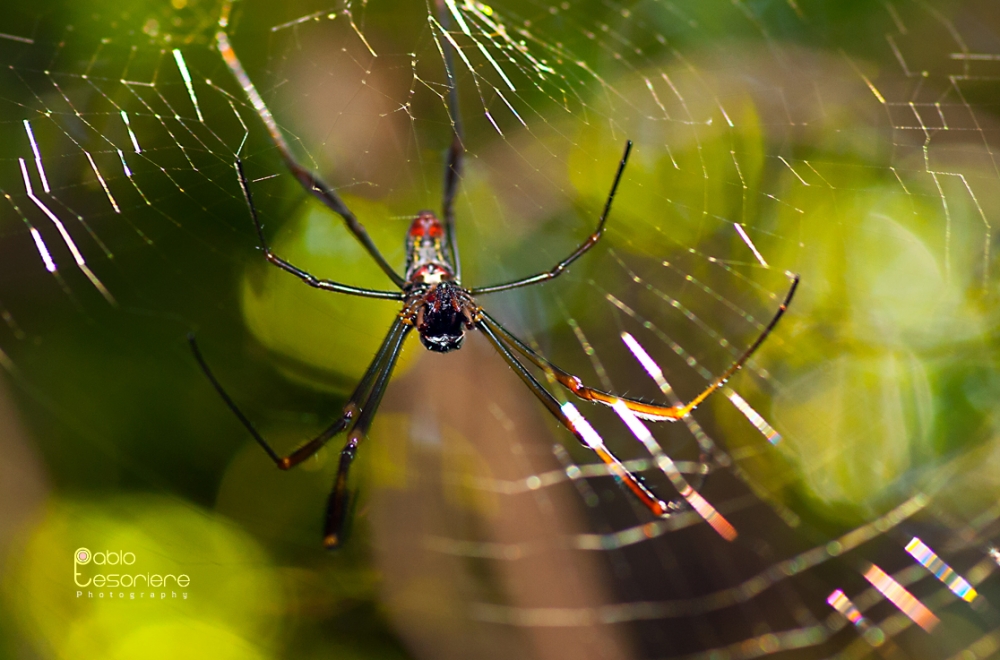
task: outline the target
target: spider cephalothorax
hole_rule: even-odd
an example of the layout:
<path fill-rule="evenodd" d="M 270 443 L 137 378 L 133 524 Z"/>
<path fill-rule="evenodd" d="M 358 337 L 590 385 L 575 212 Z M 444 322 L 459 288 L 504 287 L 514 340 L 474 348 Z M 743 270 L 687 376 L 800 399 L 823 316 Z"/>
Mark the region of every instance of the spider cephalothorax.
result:
<path fill-rule="evenodd" d="M 467 330 L 474 328 L 479 315 L 478 307 L 470 294 L 460 286 L 449 280 L 437 284 L 416 286 L 411 292 L 403 312 L 404 321 L 415 326 L 425 347 L 433 352 L 446 352 L 460 348 Z"/>

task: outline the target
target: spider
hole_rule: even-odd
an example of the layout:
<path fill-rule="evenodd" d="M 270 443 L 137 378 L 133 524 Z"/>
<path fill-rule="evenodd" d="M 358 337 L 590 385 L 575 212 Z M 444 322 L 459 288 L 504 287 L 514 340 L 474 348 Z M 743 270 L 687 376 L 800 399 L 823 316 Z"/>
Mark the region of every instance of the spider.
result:
<path fill-rule="evenodd" d="M 665 406 L 629 398 L 585 386 L 581 379 L 548 361 L 505 328 L 479 305 L 475 297 L 538 284 L 557 278 L 600 240 L 632 148 L 628 140 L 595 230 L 573 252 L 549 270 L 509 282 L 481 287 L 463 287 L 454 218 L 453 205 L 460 179 L 464 149 L 450 49 L 445 40 L 445 66 L 450 85 L 448 104 L 453 123 L 453 140 L 447 154 L 441 220 L 429 209 L 417 213 L 407 232 L 405 274 L 399 275 L 380 253 L 361 224 L 334 190 L 296 160 L 284 137 L 234 53 L 224 29 L 215 36 L 221 55 L 249 98 L 287 166 L 303 187 L 336 213 L 399 290 L 372 290 L 318 278 L 273 253 L 268 244 L 241 161 L 234 162 L 237 176 L 265 257 L 270 263 L 318 289 L 363 297 L 401 301 L 402 307 L 341 414 L 329 427 L 285 457 L 277 453 L 244 415 L 213 374 L 191 334 L 188 339 L 197 362 L 222 399 L 279 469 L 287 470 L 306 460 L 340 432 L 347 430 L 347 440 L 340 453 L 339 466 L 327 505 L 323 542 L 328 549 L 341 546 L 350 497 L 347 485 L 348 474 L 361 441 L 366 437 L 407 337 L 415 328 L 425 348 L 440 354 L 461 348 L 466 332 L 478 329 L 550 413 L 584 445 L 597 454 L 617 479 L 655 516 L 668 516 L 673 510 L 620 461 L 595 434 L 586 434 L 579 419 L 572 419 L 556 399 L 536 378 L 521 359 L 544 371 L 565 388 L 582 399 L 611 406 L 620 401 L 638 417 L 653 421 L 674 421 L 685 417 L 740 369 L 767 338 L 790 304 L 799 280 L 795 275 L 782 304 L 754 342 L 712 383 L 686 404 Z"/>

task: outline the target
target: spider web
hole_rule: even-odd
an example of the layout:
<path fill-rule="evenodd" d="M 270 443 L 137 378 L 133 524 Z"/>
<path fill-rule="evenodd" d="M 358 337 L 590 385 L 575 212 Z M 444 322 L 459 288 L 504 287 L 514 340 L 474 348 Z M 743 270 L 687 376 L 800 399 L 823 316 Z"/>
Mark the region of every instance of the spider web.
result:
<path fill-rule="evenodd" d="M 103 624 L 65 588 L 50 594 L 28 574 L 63 575 L 26 557 L 41 546 L 58 559 L 98 539 L 96 516 L 128 529 L 186 514 L 237 538 L 235 554 L 173 541 L 128 541 L 178 559 L 204 584 L 197 610 L 178 608 L 179 626 L 209 620 L 263 657 L 341 652 L 363 657 L 871 657 L 989 658 L 998 648 L 996 428 L 996 270 L 993 227 L 1000 212 L 996 158 L 1000 34 L 996 12 L 982 2 L 881 2 L 852 7 L 805 2 L 476 3 L 221 4 L 176 0 L 170 8 L 47 7 L 37 15 L 13 12 L 0 21 L 0 356 L 27 431 L 6 433 L 3 529 L 17 530 L 4 581 L 4 631 L 45 653 L 66 655 Z M 221 405 L 190 357 L 184 336 L 192 330 L 229 392 L 280 450 L 288 451 L 336 416 L 397 312 L 393 304 L 312 291 L 263 262 L 233 164 L 240 158 L 275 251 L 319 277 L 380 289 L 390 284 L 332 213 L 310 200 L 284 166 L 260 115 L 266 105 L 299 159 L 327 179 L 362 221 L 390 263 L 403 264 L 403 233 L 418 208 L 440 209 L 445 154 L 459 122 L 466 154 L 456 213 L 466 286 L 493 284 L 547 269 L 574 250 L 596 223 L 627 139 L 635 144 L 602 241 L 556 282 L 482 297 L 480 303 L 526 343 L 594 387 L 645 400 L 687 402 L 760 335 L 798 274 L 802 281 L 787 314 L 742 371 L 682 422 L 651 423 L 572 399 L 595 433 L 674 508 L 671 517 L 655 520 L 543 409 L 477 333 L 447 356 L 426 355 L 411 341 L 359 459 L 355 538 L 336 556 L 320 550 L 321 509 L 337 464 L 337 441 L 292 475 L 277 472 Z M 114 615 L 134 639 L 165 623 L 163 611 Z M 238 598 L 211 580 L 250 567 L 257 592 Z M 223 29 L 256 91 L 236 80 L 218 50 Z"/>

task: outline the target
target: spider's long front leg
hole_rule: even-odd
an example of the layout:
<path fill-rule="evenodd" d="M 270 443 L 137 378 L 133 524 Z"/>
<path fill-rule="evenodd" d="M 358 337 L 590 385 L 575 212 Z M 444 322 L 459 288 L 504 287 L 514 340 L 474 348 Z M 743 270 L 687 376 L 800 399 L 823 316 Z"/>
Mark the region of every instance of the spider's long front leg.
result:
<path fill-rule="evenodd" d="M 603 211 L 595 231 L 580 244 L 575 251 L 556 265 L 551 270 L 507 283 L 474 288 L 469 291 L 473 295 L 498 292 L 530 285 L 546 281 L 558 277 L 574 262 L 593 247 L 602 237 L 606 221 L 610 212 L 613 200 L 624 171 L 632 146 L 631 139 L 627 143 Z"/>
<path fill-rule="evenodd" d="M 354 425 L 349 432 L 348 439 L 341 452 L 337 475 L 328 501 L 324 534 L 324 546 L 331 549 L 338 547 L 343 539 L 343 528 L 347 517 L 350 495 L 347 486 L 348 472 L 355 458 L 359 443 L 367 434 L 385 392 L 398 358 L 407 337 L 413 326 L 404 324 L 398 318 L 392 329 L 402 328 L 390 335 L 383 347 L 389 347 L 384 359 L 385 363 L 381 369 Z"/>
<path fill-rule="evenodd" d="M 709 396 L 725 384 L 749 359 L 763 343 L 782 317 L 790 304 L 799 283 L 799 275 L 792 275 L 792 283 L 783 301 L 774 315 L 755 340 L 728 368 L 707 387 L 687 403 L 674 406 L 663 406 L 616 395 L 586 386 L 579 378 L 558 367 L 531 349 L 494 319 L 484 312 L 482 323 L 499 333 L 520 353 L 537 366 L 549 373 L 562 385 L 581 398 L 611 406 L 620 401 L 639 417 L 652 421 L 674 421 L 685 417 Z"/>
<path fill-rule="evenodd" d="M 404 279 L 396 272 L 379 251 L 365 229 L 339 196 L 317 175 L 296 160 L 276 121 L 243 68 L 232 47 L 225 31 L 221 29 L 216 35 L 216 44 L 226 64 L 244 91 L 258 115 L 267 128 L 273 142 L 279 151 L 287 167 L 306 190 L 318 198 L 329 208 L 341 216 L 349 229 L 391 280 L 401 289 L 405 284 Z"/>
<path fill-rule="evenodd" d="M 597 434 L 582 417 L 571 418 L 558 402 L 517 359 L 508 348 L 504 340 L 494 332 L 489 324 L 481 320 L 476 325 L 486 336 L 494 347 L 541 402 L 560 423 L 564 426 L 585 446 L 595 452 L 602 461 L 606 463 L 612 474 L 626 487 L 656 516 L 664 516 L 671 512 L 669 505 L 659 498 L 608 449 Z"/>
<path fill-rule="evenodd" d="M 375 290 L 356 287 L 318 278 L 294 265 L 273 253 L 266 240 L 263 229 L 253 201 L 252 193 L 240 160 L 238 158 L 235 163 L 238 179 L 256 229 L 261 247 L 267 260 L 274 265 L 300 278 L 307 284 L 319 289 L 364 297 L 397 300 L 402 300 L 405 296 L 400 292 Z"/>
<path fill-rule="evenodd" d="M 209 368 L 197 345 L 194 335 L 188 334 L 188 340 L 193 353 L 203 372 L 225 403 L 274 463 L 282 470 L 290 469 L 313 455 L 333 437 L 345 429 L 351 421 L 365 410 L 358 405 L 363 398 L 368 397 L 376 377 L 384 371 L 387 357 L 396 345 L 401 333 L 405 336 L 404 324 L 397 318 L 390 328 L 379 350 L 345 406 L 342 415 L 318 435 L 288 455 L 283 457 L 276 452 L 257 430 L 228 394 Z"/>
<path fill-rule="evenodd" d="M 341 432 L 356 418 L 360 421 L 360 417 L 368 407 L 373 387 L 378 387 L 376 379 L 381 377 L 387 370 L 392 370 L 392 363 L 387 364 L 390 359 L 394 362 L 393 352 L 401 334 L 404 338 L 407 331 L 398 317 L 391 326 L 378 352 L 353 392 L 343 410 L 342 416 L 320 435 L 300 447 L 282 461 L 285 462 L 278 466 L 286 469 L 295 466 L 319 450 L 328 440 Z"/>
<path fill-rule="evenodd" d="M 457 87 L 451 41 L 447 38 L 437 41 L 443 57 L 449 86 L 448 97 L 448 110 L 453 129 L 453 140 L 448 152 L 448 158 L 445 171 L 445 182 L 442 205 L 442 213 L 450 259 L 454 268 L 456 282 L 461 280 L 461 264 L 456 234 L 453 207 L 462 170 L 464 151 L 464 135 L 458 100 Z M 442 30 L 447 31 L 449 26 L 449 15 L 442 0 L 437 0 L 438 21 Z"/>

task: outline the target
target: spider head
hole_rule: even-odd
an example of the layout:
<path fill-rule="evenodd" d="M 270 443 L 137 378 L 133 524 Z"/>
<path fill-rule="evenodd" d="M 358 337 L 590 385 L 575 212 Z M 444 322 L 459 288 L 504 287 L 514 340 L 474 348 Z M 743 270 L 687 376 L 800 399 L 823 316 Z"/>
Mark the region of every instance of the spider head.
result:
<path fill-rule="evenodd" d="M 458 286 L 448 282 L 444 282 L 433 287 L 424 295 L 422 304 L 417 320 L 417 328 L 421 341 L 427 349 L 436 352 L 447 352 L 460 348 L 464 339 L 466 331 L 471 325 L 472 316 L 471 311 L 472 301 L 470 296 Z"/>

